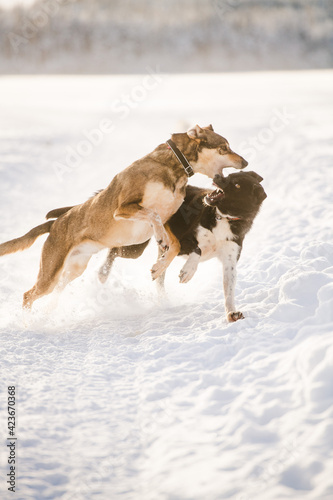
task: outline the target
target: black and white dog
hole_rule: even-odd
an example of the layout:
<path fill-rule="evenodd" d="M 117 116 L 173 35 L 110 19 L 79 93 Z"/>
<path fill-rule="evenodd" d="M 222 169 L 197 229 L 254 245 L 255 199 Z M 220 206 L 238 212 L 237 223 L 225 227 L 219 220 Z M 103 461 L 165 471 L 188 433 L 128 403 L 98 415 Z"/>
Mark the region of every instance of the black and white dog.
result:
<path fill-rule="evenodd" d="M 217 175 L 214 179 L 215 191 L 203 189 L 188 185 L 186 191 L 186 197 L 181 207 L 168 222 L 171 231 L 175 237 L 171 244 L 168 261 L 165 265 L 165 270 L 176 255 L 188 256 L 179 276 L 181 283 L 187 283 L 194 275 L 200 262 L 216 257 L 222 262 L 223 270 L 223 280 L 227 321 L 234 322 L 244 317 L 242 313 L 236 310 L 234 302 L 234 294 L 236 282 L 236 267 L 242 248 L 244 237 L 250 229 L 262 203 L 267 196 L 260 182 L 264 179 L 255 172 L 237 172 L 225 177 Z M 149 240 L 142 244 L 110 249 L 107 259 L 99 272 L 99 278 L 101 282 L 105 282 L 110 272 L 115 257 L 136 258 L 140 256 L 148 244 Z M 165 272 L 158 280 L 159 284 L 163 285 Z M 152 272 L 154 279 L 154 266 Z"/>

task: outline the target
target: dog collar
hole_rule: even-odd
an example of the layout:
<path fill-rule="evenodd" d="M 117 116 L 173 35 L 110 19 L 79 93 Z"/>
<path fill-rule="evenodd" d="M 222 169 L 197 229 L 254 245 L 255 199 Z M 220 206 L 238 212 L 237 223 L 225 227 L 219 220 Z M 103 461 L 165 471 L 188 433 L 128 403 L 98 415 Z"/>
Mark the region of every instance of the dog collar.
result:
<path fill-rule="evenodd" d="M 232 216 L 225 214 L 216 214 L 216 220 L 228 219 L 226 220 L 231 221 L 241 220 L 242 218 L 240 217 Z"/>
<path fill-rule="evenodd" d="M 167 141 L 166 142 L 168 149 L 171 149 L 174 154 L 179 162 L 181 163 L 185 171 L 187 176 L 190 177 L 194 175 L 194 172 L 192 167 L 181 151 L 178 148 L 174 142 L 171 139 Z"/>

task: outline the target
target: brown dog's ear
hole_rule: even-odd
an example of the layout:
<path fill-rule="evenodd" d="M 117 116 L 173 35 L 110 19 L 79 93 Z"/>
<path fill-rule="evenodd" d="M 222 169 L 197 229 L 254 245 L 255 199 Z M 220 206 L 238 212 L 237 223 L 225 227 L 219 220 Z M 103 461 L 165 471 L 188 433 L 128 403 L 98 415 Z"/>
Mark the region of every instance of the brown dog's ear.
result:
<path fill-rule="evenodd" d="M 250 175 L 256 180 L 259 182 L 263 181 L 263 179 L 260 175 L 253 171 L 248 171 L 250 172 L 244 172 Z"/>
<path fill-rule="evenodd" d="M 212 124 L 209 125 L 205 127 L 203 127 L 203 129 L 208 130 L 210 130 L 214 132 L 214 130 Z"/>
<path fill-rule="evenodd" d="M 204 140 L 206 139 L 206 135 L 204 131 L 199 125 L 194 125 L 196 126 L 192 128 L 187 131 L 187 134 L 190 139 L 199 140 Z"/>

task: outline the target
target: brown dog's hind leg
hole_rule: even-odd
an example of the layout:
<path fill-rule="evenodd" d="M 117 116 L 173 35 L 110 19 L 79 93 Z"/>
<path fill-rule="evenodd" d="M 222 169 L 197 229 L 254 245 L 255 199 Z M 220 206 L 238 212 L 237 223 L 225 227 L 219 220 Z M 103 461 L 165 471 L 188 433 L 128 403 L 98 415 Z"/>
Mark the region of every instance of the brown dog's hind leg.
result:
<path fill-rule="evenodd" d="M 23 303 L 23 308 L 30 309 L 34 301 L 43 296 L 52 292 L 57 287 L 60 291 L 70 282 L 81 275 L 85 270 L 92 255 L 104 247 L 94 241 L 86 240 L 71 249 L 70 243 L 60 245 L 58 236 L 51 233 L 44 245 L 42 252 L 39 274 L 36 283 L 33 288 L 24 294 Z"/>
<path fill-rule="evenodd" d="M 102 245 L 95 241 L 89 240 L 84 240 L 79 244 L 72 249 L 67 258 L 65 264 L 61 278 L 59 281 L 59 285 L 58 289 L 60 290 L 64 289 L 67 285 L 69 283 L 80 276 L 85 270 L 89 262 L 92 255 L 98 252 L 105 247 Z"/>
<path fill-rule="evenodd" d="M 92 254 L 83 254 L 78 258 L 70 256 L 67 261 L 58 284 L 57 287 L 57 291 L 61 291 L 72 281 L 82 275 L 86 268 L 91 258 Z"/>
<path fill-rule="evenodd" d="M 56 244 L 51 234 L 50 234 L 43 246 L 39 271 L 36 283 L 30 290 L 24 293 L 23 298 L 23 308 L 30 309 L 35 300 L 43 296 L 52 292 L 57 284 L 60 277 L 68 250 L 66 247 L 60 248 Z"/>

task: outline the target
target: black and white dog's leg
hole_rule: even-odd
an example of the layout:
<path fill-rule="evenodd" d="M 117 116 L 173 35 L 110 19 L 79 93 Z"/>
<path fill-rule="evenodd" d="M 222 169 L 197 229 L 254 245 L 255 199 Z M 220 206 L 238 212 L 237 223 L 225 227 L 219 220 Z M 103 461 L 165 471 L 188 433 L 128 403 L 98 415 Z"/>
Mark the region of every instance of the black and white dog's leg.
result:
<path fill-rule="evenodd" d="M 201 256 L 201 250 L 198 246 L 189 256 L 186 262 L 182 268 L 179 275 L 180 281 L 180 283 L 186 283 L 190 281 L 190 280 L 194 275 L 197 269 Z"/>
<path fill-rule="evenodd" d="M 99 270 L 98 276 L 101 283 L 105 283 L 110 273 L 114 260 L 118 257 L 129 259 L 136 259 L 141 256 L 148 244 L 150 240 L 147 240 L 146 242 L 139 244 L 120 247 L 115 247 L 110 249 L 106 260 Z"/>
<path fill-rule="evenodd" d="M 240 319 L 244 319 L 243 315 L 240 311 L 236 311 L 234 296 L 235 295 L 236 277 L 236 270 L 237 262 L 240 252 L 240 247 L 237 243 L 230 241 L 226 241 L 221 248 L 219 252 L 219 257 L 222 263 L 223 269 L 223 282 L 225 301 L 225 306 L 227 321 L 230 322 L 234 322 Z"/>
<path fill-rule="evenodd" d="M 105 283 L 108 278 L 109 275 L 114 261 L 116 257 L 121 256 L 120 248 L 113 248 L 109 250 L 106 260 L 99 270 L 98 275 L 99 280 L 101 283 Z"/>

